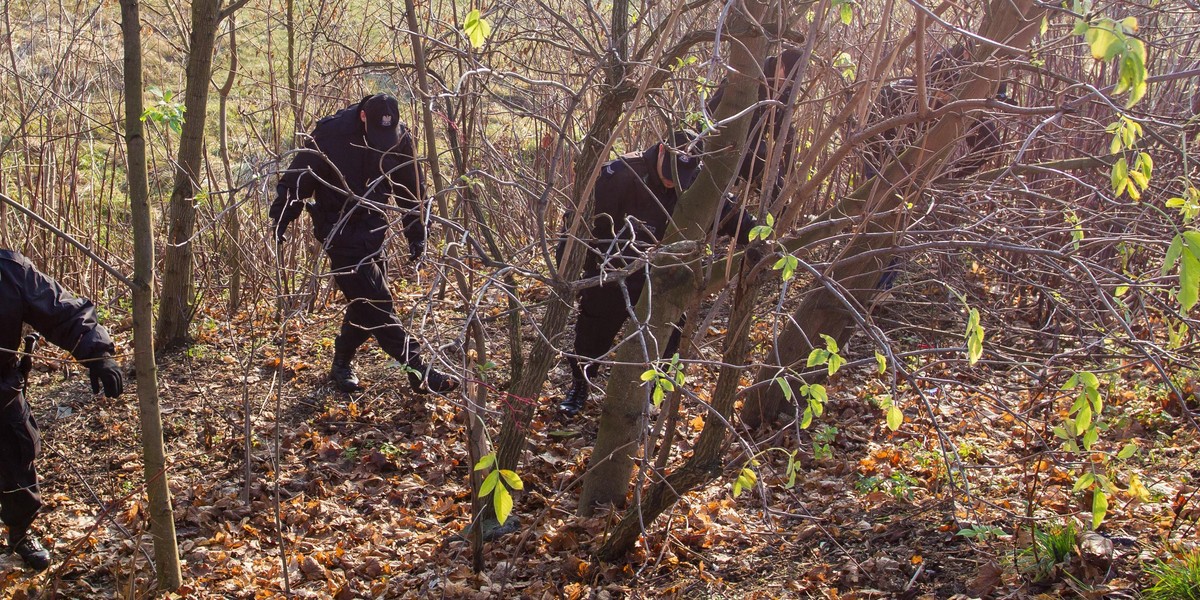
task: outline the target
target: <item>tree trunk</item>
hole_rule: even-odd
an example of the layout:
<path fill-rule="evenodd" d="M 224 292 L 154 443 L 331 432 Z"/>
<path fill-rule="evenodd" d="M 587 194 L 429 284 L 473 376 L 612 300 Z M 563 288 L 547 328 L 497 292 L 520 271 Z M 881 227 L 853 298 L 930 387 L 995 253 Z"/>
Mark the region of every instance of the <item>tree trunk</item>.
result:
<path fill-rule="evenodd" d="M 705 420 L 704 427 L 693 449 L 692 456 L 665 480 L 655 484 L 643 498 L 641 503 L 628 510 L 598 553 L 603 560 L 614 560 L 626 554 L 633 546 L 646 523 L 650 523 L 683 495 L 721 475 L 725 469 L 722 458 L 726 445 L 727 424 L 732 417 L 739 382 L 745 367 L 739 366 L 744 362 L 750 347 L 749 330 L 760 286 L 739 278 L 739 284 L 730 314 L 730 323 L 725 337 L 726 345 L 716 387 L 713 392 L 710 413 Z"/>
<path fill-rule="evenodd" d="M 921 183 L 935 173 L 964 132 L 964 120 L 961 114 L 952 114 L 940 120 L 925 136 L 886 167 L 878 178 L 867 181 L 826 215 L 833 217 L 860 216 L 890 212 L 905 198 L 920 193 Z M 823 283 L 815 282 L 769 355 L 771 364 L 759 368 L 756 379 L 759 384 L 780 376 L 782 371 L 802 365 L 813 348 L 811 341 L 823 333 L 844 344 L 854 330 L 856 310 L 845 304 Z M 863 253 L 891 243 L 884 236 L 868 235 L 854 238 L 841 258 L 825 275 L 846 290 L 859 306 L 867 306 L 887 258 L 877 256 L 864 260 L 854 260 Z M 1030 0 L 991 0 L 979 32 L 982 36 L 1015 48 L 1027 47 L 1037 32 L 1037 26 L 1044 11 Z M 965 70 L 957 91 L 957 99 L 980 99 L 993 97 L 1000 77 L 1000 68 L 992 58 L 1001 51 L 977 41 L 972 58 L 974 66 Z M 742 422 L 751 428 L 775 418 L 784 399 L 782 389 L 776 385 L 760 385 L 747 397 L 741 412 Z M 864 228 L 871 233 L 879 233 L 878 224 Z"/>
<path fill-rule="evenodd" d="M 551 340 L 559 340 L 566 327 L 568 317 L 575 300 L 574 295 L 556 292 L 550 299 L 539 329 L 545 334 L 535 336 L 521 375 L 513 383 L 497 444 L 497 467 L 516 471 L 525 448 L 526 435 L 544 384 L 560 353 Z M 628 20 L 628 1 L 614 1 L 612 25 L 612 52 L 606 72 L 606 90 L 601 98 L 581 151 L 574 162 L 574 172 L 577 176 L 572 187 L 571 204 L 575 209 L 574 223 L 570 225 L 572 233 L 577 233 L 586 221 L 583 217 L 590 209 L 590 195 L 594 179 L 591 175 L 602 161 L 610 138 L 620 120 L 624 107 L 631 95 L 624 85 L 625 62 L 627 58 Z M 570 279 L 582 269 L 585 256 L 571 234 L 558 269 Z"/>
<path fill-rule="evenodd" d="M 219 106 L 218 110 L 220 154 L 226 182 L 226 187 L 229 191 L 226 210 L 227 238 L 224 250 L 230 272 L 228 288 L 228 309 L 230 315 L 236 315 L 240 307 L 240 290 L 242 278 L 242 249 L 240 213 L 235 192 L 238 186 L 232 172 L 228 146 L 228 121 L 226 112 L 229 95 L 236 79 L 238 66 L 237 43 L 237 28 L 233 15 L 229 19 L 229 46 L 230 60 L 226 80 L 219 90 Z"/>
<path fill-rule="evenodd" d="M 653 355 L 657 340 L 665 340 L 688 304 L 704 287 L 700 277 L 703 243 L 718 211 L 723 191 L 736 174 L 740 156 L 748 134 L 749 115 L 733 122 L 718 133 L 708 147 L 721 149 L 706 160 L 704 174 L 680 198 L 663 241 L 663 248 L 652 260 L 649 285 L 637 305 L 637 319 L 628 326 L 648 329 L 647 342 Z M 596 442 L 583 483 L 578 509 L 581 515 L 590 516 L 596 506 L 602 504 L 625 505 L 625 498 L 639 446 L 650 389 L 639 378 L 657 356 L 647 356 L 641 345 L 629 343 L 620 347 L 609 378 Z M 766 43 L 760 28 L 753 27 L 742 12 L 734 12 L 730 19 L 730 32 L 736 41 L 730 44 L 730 73 L 724 96 L 715 117 L 718 121 L 729 118 L 753 104 L 757 99 L 758 80 L 750 75 L 759 73 L 758 57 L 765 53 Z M 762 5 L 746 7 L 761 11 Z M 647 315 L 653 315 L 653 320 L 647 324 Z"/>
<path fill-rule="evenodd" d="M 170 200 L 167 242 L 163 268 L 162 294 L 156 339 L 159 348 L 165 348 L 186 342 L 188 338 L 188 329 L 193 315 L 194 277 L 193 269 L 194 249 L 192 242 L 196 219 L 195 198 L 199 183 L 204 145 L 204 132 L 213 53 L 219 20 L 221 0 L 195 0 L 192 4 L 192 26 L 186 70 L 185 121 L 182 128 L 173 189 Z"/>
<path fill-rule="evenodd" d="M 144 111 L 142 96 L 141 27 L 137 0 L 121 0 L 124 53 L 125 100 L 125 123 L 128 160 L 128 182 L 134 234 L 134 284 L 133 288 L 134 338 L 137 391 L 143 443 L 144 473 L 149 501 L 149 511 L 159 589 L 171 591 L 177 589 L 182 583 L 162 432 L 153 339 L 153 292 L 154 246 L 152 216 L 148 189 L 146 147 L 141 117 Z"/>

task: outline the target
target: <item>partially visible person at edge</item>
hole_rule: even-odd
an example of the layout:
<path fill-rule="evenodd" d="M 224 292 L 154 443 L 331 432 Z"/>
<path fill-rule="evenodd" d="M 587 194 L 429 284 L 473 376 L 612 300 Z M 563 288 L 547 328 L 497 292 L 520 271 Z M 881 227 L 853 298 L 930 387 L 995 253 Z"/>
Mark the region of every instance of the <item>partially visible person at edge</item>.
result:
<path fill-rule="evenodd" d="M 320 120 L 307 141 L 278 182 L 276 198 L 269 210 L 277 243 L 285 243 L 288 226 L 306 209 L 312 221 L 314 236 L 322 243 L 331 263 L 333 279 L 349 302 L 334 347 L 330 378 L 337 390 L 349 393 L 363 389 L 351 365 L 358 348 L 373 335 L 386 353 L 408 367 L 408 378 L 414 393 L 450 392 L 459 386 L 458 380 L 433 368 L 422 360 L 419 343 L 405 331 L 397 314 L 387 285 L 383 247 L 389 221 L 386 206 L 392 198 L 400 208 L 411 261 L 420 260 L 425 250 L 424 188 L 411 133 L 400 120 L 398 101 L 389 94 L 376 94 Z"/>
<path fill-rule="evenodd" d="M 26 257 L 16 251 L 0 250 L 0 518 L 8 528 L 8 550 L 18 555 L 28 567 L 41 571 L 50 565 L 50 554 L 29 529 L 42 505 L 35 463 L 41 444 L 39 431 L 25 396 L 27 373 L 31 365 L 29 355 L 36 337 L 27 335 L 26 351 L 23 356 L 20 348 L 24 324 L 28 324 L 48 341 L 69 352 L 89 370 L 93 395 L 103 390 L 106 397 L 115 398 L 123 392 L 122 372 L 113 357 L 114 345 L 106 329 L 98 323 L 93 303 L 62 288 L 58 282 L 38 271 Z"/>
<path fill-rule="evenodd" d="M 772 140 L 781 159 L 776 172 L 773 193 L 777 195 L 786 177 L 788 165 L 795 153 L 794 129 L 786 118 L 786 106 L 791 97 L 796 66 L 801 56 L 800 48 L 789 47 L 778 56 L 770 56 L 764 61 L 763 70 L 766 79 L 759 84 L 757 101 L 761 103 L 769 99 L 780 103 L 759 106 L 752 112 L 746 147 L 739 169 L 738 178 L 749 183 L 756 189 L 761 189 L 762 180 L 768 169 L 767 161 Z M 726 81 L 722 81 L 706 105 L 710 115 L 715 114 L 723 98 Z"/>
<path fill-rule="evenodd" d="M 678 131 L 667 141 L 656 143 L 642 152 L 625 155 L 604 165 L 594 188 L 592 244 L 585 262 L 584 278 L 596 277 L 604 270 L 620 269 L 662 239 L 681 192 L 691 186 L 701 171 L 700 144 L 690 132 Z M 609 351 L 630 314 L 630 307 L 637 304 L 646 282 L 646 270 L 637 270 L 620 281 L 609 280 L 599 286 L 586 288 L 579 293 L 579 308 L 575 329 L 574 355 L 567 357 L 573 380 L 559 407 L 563 416 L 572 417 L 584 408 L 589 395 L 589 381 L 598 374 L 600 365 L 595 360 Z M 726 196 L 718 229 L 720 235 L 736 235 L 743 244 L 755 223 L 752 217 L 738 209 L 731 197 Z M 669 358 L 678 350 L 682 319 L 666 343 L 662 355 Z M 559 244 L 559 260 L 564 245 Z"/>

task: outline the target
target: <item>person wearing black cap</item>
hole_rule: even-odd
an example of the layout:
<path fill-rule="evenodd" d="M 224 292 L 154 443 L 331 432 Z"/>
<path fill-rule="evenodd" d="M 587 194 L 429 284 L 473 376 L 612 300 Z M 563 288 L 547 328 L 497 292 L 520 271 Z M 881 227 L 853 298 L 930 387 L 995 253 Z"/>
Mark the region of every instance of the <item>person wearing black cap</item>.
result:
<path fill-rule="evenodd" d="M 311 218 L 314 234 L 330 259 L 334 280 L 348 302 L 341 329 L 335 341 L 330 377 L 335 387 L 344 393 L 362 390 L 351 364 L 358 348 L 373 335 L 386 353 L 408 367 L 408 379 L 415 393 L 450 392 L 458 386 L 458 380 L 423 363 L 418 342 L 405 331 L 394 309 L 393 299 L 387 287 L 383 247 L 389 219 L 386 212 L 391 198 L 401 210 L 401 220 L 412 260 L 420 260 L 425 248 L 424 188 L 411 133 L 400 120 L 398 101 L 388 94 L 376 94 L 319 121 L 308 140 L 278 181 L 276 198 L 269 210 L 277 243 L 285 242 L 288 225 L 306 209 Z"/>
<path fill-rule="evenodd" d="M 38 271 L 26 257 L 15 251 L 0 249 L 0 518 L 8 528 L 8 548 L 33 569 L 43 570 L 50 565 L 50 554 L 28 530 L 42 505 L 34 462 L 40 451 L 40 434 L 25 396 L 26 378 L 31 364 L 29 356 L 39 336 L 25 335 L 26 348 L 21 357 L 22 328 L 26 323 L 52 343 L 66 350 L 89 369 L 92 391 L 114 399 L 123 392 L 123 379 L 121 370 L 113 358 L 114 345 L 106 329 L 98 323 L 94 305 L 89 300 L 73 295 L 54 280 Z"/>
<path fill-rule="evenodd" d="M 593 243 L 585 263 L 584 278 L 597 277 L 604 270 L 620 269 L 662 239 L 681 192 L 691 186 L 701 171 L 700 144 L 690 132 L 677 131 L 670 141 L 656 143 L 644 151 L 623 156 L 604 165 L 595 186 L 592 231 Z M 567 356 L 573 383 L 558 408 L 566 416 L 574 416 L 585 406 L 589 393 L 589 380 L 598 373 L 600 365 L 594 360 L 608 352 L 639 298 L 646 282 L 644 270 L 639 270 L 618 281 L 609 280 L 596 287 L 585 288 L 579 295 L 579 308 L 575 329 L 574 355 Z M 754 219 L 742 211 L 737 218 L 730 217 L 737 207 L 726 199 L 718 232 L 722 235 L 738 235 L 739 241 L 746 242 Z M 665 346 L 663 357 L 671 357 L 679 347 L 681 321 Z M 580 357 L 587 362 L 586 367 L 580 365 Z"/>

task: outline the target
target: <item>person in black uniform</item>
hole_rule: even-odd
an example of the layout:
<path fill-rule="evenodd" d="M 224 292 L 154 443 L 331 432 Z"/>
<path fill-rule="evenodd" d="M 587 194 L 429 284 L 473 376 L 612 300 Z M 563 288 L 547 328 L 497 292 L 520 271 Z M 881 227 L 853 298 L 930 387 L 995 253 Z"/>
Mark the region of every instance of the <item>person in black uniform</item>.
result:
<path fill-rule="evenodd" d="M 783 145 L 780 162 L 773 187 L 773 194 L 778 194 L 787 175 L 787 166 L 795 154 L 794 128 L 784 119 L 786 104 L 790 101 L 793 87 L 792 79 L 801 55 L 800 48 L 789 47 L 777 56 L 770 56 L 764 61 L 763 68 L 765 80 L 760 82 L 757 101 L 761 103 L 769 99 L 781 103 L 758 106 L 752 114 L 748 132 L 747 147 L 739 168 L 738 178 L 761 190 L 761 183 L 767 168 L 767 160 L 771 142 Z M 715 114 L 723 98 L 726 82 L 722 82 L 706 104 L 710 115 Z"/>
<path fill-rule="evenodd" d="M 408 377 L 414 393 L 448 392 L 458 387 L 458 380 L 423 363 L 418 342 L 407 334 L 395 312 L 392 297 L 387 287 L 383 246 L 389 220 L 386 211 L 390 198 L 400 207 L 411 260 L 419 260 L 425 249 L 426 230 L 423 218 L 423 179 L 415 157 L 412 134 L 400 120 L 398 101 L 390 95 L 378 93 L 319 121 L 308 140 L 279 180 L 276 198 L 269 210 L 277 242 L 284 243 L 288 226 L 305 208 L 311 217 L 314 234 L 330 259 L 334 281 L 349 302 L 334 348 L 330 377 L 338 391 L 351 392 L 362 390 L 351 364 L 357 349 L 373 335 L 384 351 L 409 368 Z"/>
<path fill-rule="evenodd" d="M 69 352 L 89 369 L 93 394 L 102 390 L 107 397 L 114 398 L 123 392 L 122 372 L 113 358 L 114 345 L 106 329 L 98 323 L 93 303 L 64 289 L 54 280 L 38 271 L 26 257 L 15 251 L 0 249 L 0 518 L 7 527 L 9 550 L 18 554 L 27 566 L 42 571 L 50 565 L 50 554 L 30 532 L 29 528 L 42 505 L 34 462 L 40 451 L 40 435 L 24 393 L 29 360 L 19 356 L 24 324 L 28 324 L 47 340 Z"/>
<path fill-rule="evenodd" d="M 585 263 L 584 278 L 597 277 L 603 270 L 620 269 L 651 246 L 661 241 L 681 191 L 686 190 L 696 179 L 701 169 L 698 144 L 689 132 L 674 132 L 671 141 L 657 143 L 642 152 L 623 156 L 604 165 L 595 186 L 592 231 L 593 243 Z M 579 309 L 575 329 L 574 356 L 567 356 L 573 383 L 559 407 L 564 416 L 573 416 L 583 409 L 589 394 L 588 381 L 598 373 L 600 364 L 593 360 L 608 352 L 630 314 L 630 308 L 637 304 L 646 281 L 646 271 L 639 270 L 618 281 L 608 281 L 598 286 L 584 289 L 579 295 Z M 723 208 L 718 234 L 738 236 L 744 244 L 755 222 L 750 215 L 736 210 L 736 205 L 727 197 Z M 677 351 L 680 340 L 680 322 L 666 344 L 663 356 L 670 357 Z M 586 367 L 580 365 L 580 357 L 587 361 Z"/>

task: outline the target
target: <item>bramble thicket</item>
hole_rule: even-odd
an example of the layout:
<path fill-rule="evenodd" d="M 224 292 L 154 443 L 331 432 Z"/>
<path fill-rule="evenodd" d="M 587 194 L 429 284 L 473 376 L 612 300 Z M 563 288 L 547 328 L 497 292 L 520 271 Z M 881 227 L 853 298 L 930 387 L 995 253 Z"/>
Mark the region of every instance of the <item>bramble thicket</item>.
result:
<path fill-rule="evenodd" d="M 1200 585 L 1197 305 L 1200 301 L 1200 120 L 1200 8 L 1193 0 L 939 3 L 887 0 L 652 2 L 545 0 L 506 3 L 223 0 L 44 3 L 4 3 L 0 143 L 0 247 L 18 250 L 64 285 L 95 301 L 134 395 L 92 399 L 67 353 L 39 349 L 27 392 L 42 432 L 40 534 L 54 561 L 44 574 L 25 572 L 15 558 L 0 559 L 2 597 L 466 597 L 1051 597 L 1192 598 Z M 406 368 L 369 343 L 355 359 L 365 389 L 341 393 L 327 379 L 345 303 L 305 218 L 278 244 L 267 215 L 279 178 L 320 119 L 377 92 L 396 96 L 424 176 L 428 240 L 421 260 L 410 260 L 400 210 L 388 205 L 387 279 L 399 316 L 429 362 L 463 382 L 450 394 L 413 395 Z M 704 166 L 654 240 L 584 276 L 584 263 L 609 251 L 594 234 L 594 193 L 611 162 L 682 130 L 693 131 Z M 580 291 L 644 276 L 645 293 L 624 295 L 626 322 L 577 415 L 561 414 Z M 726 199 L 755 218 L 746 243 L 714 233 Z M 679 352 L 661 353 L 678 324 Z"/>

